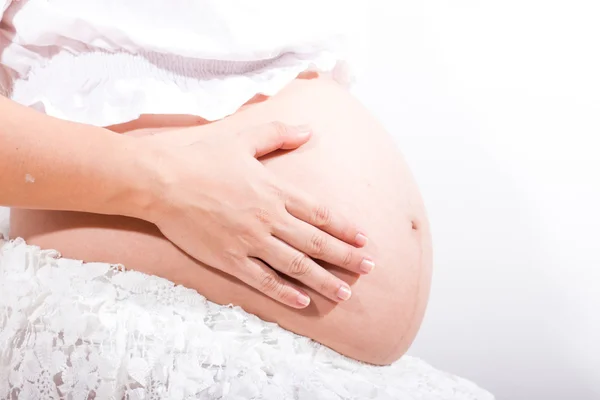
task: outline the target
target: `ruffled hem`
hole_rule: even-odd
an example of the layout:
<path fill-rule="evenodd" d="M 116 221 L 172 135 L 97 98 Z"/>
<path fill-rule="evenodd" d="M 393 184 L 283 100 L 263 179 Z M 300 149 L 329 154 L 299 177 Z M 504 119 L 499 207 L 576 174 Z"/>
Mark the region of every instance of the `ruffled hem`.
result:
<path fill-rule="evenodd" d="M 31 68 L 26 79 L 14 81 L 11 95 L 12 99 L 24 105 L 35 108 L 52 116 L 72 121 L 101 126 L 106 126 L 134 120 L 143 114 L 183 114 L 196 115 L 210 121 L 218 120 L 234 113 L 244 104 L 258 94 L 273 96 L 304 71 L 328 72 L 341 84 L 350 84 L 353 79 L 344 61 L 340 61 L 333 53 L 325 51 L 310 56 L 292 53 L 287 53 L 273 59 L 256 61 L 229 61 L 192 59 L 156 53 L 140 54 L 95 52 L 76 54 L 62 52 L 52 57 L 44 66 Z M 65 71 L 69 71 L 68 79 L 56 79 L 65 75 Z"/>

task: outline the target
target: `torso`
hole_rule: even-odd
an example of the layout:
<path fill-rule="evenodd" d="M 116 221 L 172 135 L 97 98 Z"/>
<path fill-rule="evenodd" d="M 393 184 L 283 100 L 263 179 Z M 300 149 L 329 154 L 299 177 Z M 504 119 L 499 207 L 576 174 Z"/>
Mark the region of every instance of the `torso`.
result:
<path fill-rule="evenodd" d="M 287 3 L 269 0 L 173 2 L 148 2 L 140 0 L 52 1 L 32 0 L 12 4 L 5 12 L 0 27 L 0 88 L 16 101 L 56 117 L 109 128 L 122 134 L 141 136 L 179 126 L 201 125 L 204 131 L 236 130 L 276 119 L 288 123 L 309 123 L 316 130 L 313 139 L 299 150 L 261 160 L 275 174 L 346 213 L 370 234 L 369 252 L 375 256 L 378 266 L 372 274 L 360 278 L 328 265 L 323 265 L 352 285 L 354 296 L 338 306 L 308 290 L 314 299 L 308 310 L 293 310 L 279 304 L 209 266 L 199 264 L 181 252 L 147 222 L 119 217 L 46 211 L 14 210 L 11 215 L 11 236 L 21 236 L 32 244 L 60 250 L 66 257 L 123 264 L 129 268 L 160 275 L 199 291 L 212 301 L 223 304 L 232 303 L 352 357 L 374 363 L 389 363 L 404 353 L 416 334 L 427 302 L 431 263 L 429 228 L 418 190 L 391 138 L 350 94 L 329 78 L 296 79 L 297 75 L 308 69 L 329 74 L 339 83 L 352 75 L 351 51 L 363 16 L 361 2 L 308 0 L 291 9 Z M 9 1 L 0 0 L 0 15 Z"/>
<path fill-rule="evenodd" d="M 172 245 L 149 223 L 124 218 L 44 211 L 12 210 L 11 235 L 24 237 L 28 242 L 46 248 L 56 248 L 66 257 L 123 264 L 127 267 L 162 276 L 195 289 L 212 301 L 223 304 L 235 303 L 264 319 L 277 322 L 285 328 L 312 338 L 356 359 L 379 364 L 391 362 L 404 353 L 416 335 L 428 298 L 431 268 L 431 250 L 428 224 L 418 190 L 407 167 L 389 135 L 348 92 L 328 78 L 295 80 L 276 96 L 247 106 L 233 115 L 218 122 L 208 123 L 193 116 L 154 116 L 113 127 L 117 131 L 140 136 L 173 126 L 204 124 L 203 130 L 235 130 L 273 120 L 294 124 L 310 123 L 315 130 L 315 137 L 299 150 L 265 159 L 264 164 L 280 177 L 319 198 L 326 199 L 338 210 L 345 213 L 367 231 L 371 240 L 368 251 L 375 255 L 378 266 L 372 274 L 360 278 L 328 265 L 324 266 L 351 284 L 354 295 L 349 301 L 336 305 L 309 290 L 314 302 L 308 309 L 300 311 L 283 306 L 210 267 L 196 263 Z"/>

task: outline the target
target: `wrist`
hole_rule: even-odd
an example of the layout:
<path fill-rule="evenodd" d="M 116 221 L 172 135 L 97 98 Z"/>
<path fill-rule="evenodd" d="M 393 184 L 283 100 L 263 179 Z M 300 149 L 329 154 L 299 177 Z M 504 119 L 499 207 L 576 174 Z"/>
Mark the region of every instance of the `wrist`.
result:
<path fill-rule="evenodd" d="M 152 141 L 145 140 L 141 138 L 119 135 L 119 140 L 114 149 L 115 164 L 120 166 L 119 178 L 107 202 L 108 213 L 141 219 L 154 223 L 164 202 L 165 185 L 161 170 L 164 158 L 164 149 L 154 145 Z"/>

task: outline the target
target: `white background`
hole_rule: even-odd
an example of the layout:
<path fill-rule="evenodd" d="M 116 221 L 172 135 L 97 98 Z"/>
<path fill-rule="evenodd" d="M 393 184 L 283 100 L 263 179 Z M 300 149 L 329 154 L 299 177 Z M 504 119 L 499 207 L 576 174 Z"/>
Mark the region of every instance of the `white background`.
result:
<path fill-rule="evenodd" d="M 370 49 L 369 69 L 355 91 L 395 136 L 422 188 L 432 224 L 435 248 L 435 270 L 432 297 L 422 330 L 410 353 L 440 368 L 471 379 L 495 394 L 499 400 L 600 400 L 600 189 L 600 9 L 597 1 L 465 0 L 379 1 L 373 3 L 373 34 Z"/>
<path fill-rule="evenodd" d="M 395 136 L 422 189 L 432 222 L 435 250 L 435 271 L 430 306 L 422 329 L 410 353 L 448 371 L 467 377 L 495 394 L 499 400 L 600 400 L 600 191 L 600 5 L 598 1 L 464 0 L 374 1 L 369 69 L 355 91 Z"/>

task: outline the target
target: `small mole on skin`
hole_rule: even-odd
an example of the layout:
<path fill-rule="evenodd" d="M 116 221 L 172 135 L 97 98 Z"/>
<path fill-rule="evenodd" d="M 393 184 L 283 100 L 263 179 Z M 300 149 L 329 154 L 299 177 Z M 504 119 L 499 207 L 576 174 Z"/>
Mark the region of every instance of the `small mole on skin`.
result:
<path fill-rule="evenodd" d="M 35 182 L 35 178 L 31 175 L 30 174 L 26 174 L 25 177 L 25 182 L 29 183 L 33 183 Z"/>

